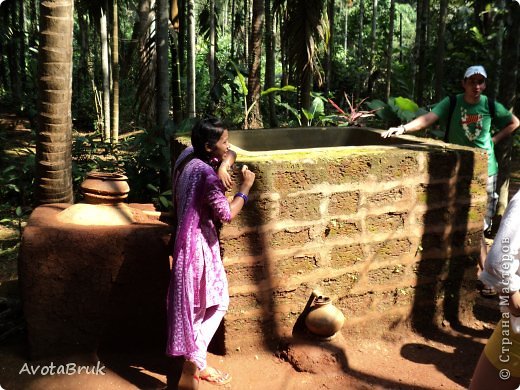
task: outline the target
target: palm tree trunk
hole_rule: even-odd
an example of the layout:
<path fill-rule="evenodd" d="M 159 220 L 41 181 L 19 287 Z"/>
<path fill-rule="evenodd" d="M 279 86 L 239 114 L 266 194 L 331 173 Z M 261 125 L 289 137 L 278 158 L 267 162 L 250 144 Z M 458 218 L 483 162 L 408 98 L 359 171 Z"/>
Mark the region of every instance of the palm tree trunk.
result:
<path fill-rule="evenodd" d="M 189 118 L 193 118 L 196 116 L 195 95 L 196 74 L 195 63 L 196 46 L 195 43 L 195 25 L 194 4 L 194 0 L 187 0 L 187 8 L 188 32 L 187 30 L 188 38 L 188 46 L 187 81 L 187 109 Z"/>
<path fill-rule="evenodd" d="M 507 107 L 515 107 L 519 100 L 517 93 L 518 84 L 520 81 L 519 65 L 520 59 L 520 42 L 518 38 L 520 35 L 520 8 L 512 1 L 505 10 L 510 13 L 509 24 L 506 29 L 507 33 L 504 40 L 503 47 L 503 52 L 509 54 L 502 59 L 502 68 L 500 86 L 499 100 Z M 498 161 L 499 169 L 497 188 L 499 199 L 496 212 L 498 216 L 502 216 L 508 203 L 509 183 L 509 179 L 511 171 L 511 157 L 513 137 L 512 135 L 495 146 L 495 153 Z"/>
<path fill-rule="evenodd" d="M 348 49 L 348 23 L 349 9 L 348 2 L 345 6 L 344 33 L 344 52 L 347 53 Z"/>
<path fill-rule="evenodd" d="M 183 120 L 182 99 L 181 78 L 179 57 L 179 48 L 178 43 L 179 35 L 177 31 L 173 31 L 172 41 L 170 46 L 170 50 L 172 61 L 172 103 L 173 119 L 175 123 L 179 124 Z"/>
<path fill-rule="evenodd" d="M 243 51 L 244 59 L 244 63 L 247 64 L 249 63 L 249 58 L 248 58 L 250 51 L 249 47 L 250 43 L 250 38 L 249 34 L 250 28 L 250 1 L 252 0 L 244 0 L 244 53 Z"/>
<path fill-rule="evenodd" d="M 247 126 L 250 128 L 259 128 L 263 127 L 262 119 L 260 111 L 260 94 L 261 88 L 260 84 L 261 62 L 262 47 L 263 27 L 265 9 L 264 6 L 264 0 L 253 0 L 252 6 L 253 6 L 251 29 L 251 42 L 249 60 L 248 94 L 247 99 L 248 107 L 252 107 L 248 120 Z"/>
<path fill-rule="evenodd" d="M 8 41 L 7 48 L 8 46 L 8 60 L 11 90 L 11 91 L 15 105 L 21 105 L 22 101 L 22 85 L 20 76 L 21 76 L 18 52 L 19 48 L 17 46 L 17 38 Z M 11 22 L 6 23 L 9 26 L 13 26 L 16 38 L 16 30 L 20 20 L 16 20 L 17 14 L 16 10 L 17 8 L 17 4 L 13 2 L 5 4 L 8 6 L 8 11 L 5 15 L 10 15 Z"/>
<path fill-rule="evenodd" d="M 231 37 L 230 48 L 231 46 L 230 52 L 231 50 L 230 55 L 231 59 L 235 59 L 235 27 L 236 29 L 235 23 L 236 17 L 235 6 L 236 8 L 235 0 L 232 0 L 231 15 Z"/>
<path fill-rule="evenodd" d="M 215 50 L 216 41 L 215 22 L 215 0 L 210 0 L 210 34 L 209 63 L 210 90 L 214 88 L 216 77 L 216 73 Z"/>
<path fill-rule="evenodd" d="M 390 12 L 389 19 L 390 17 L 388 36 L 387 53 L 386 76 L 386 100 L 390 99 L 391 89 L 392 62 L 393 46 L 394 31 L 395 9 L 395 0 L 391 0 L 390 5 Z"/>
<path fill-rule="evenodd" d="M 494 71 L 491 76 L 490 84 L 493 86 L 492 90 L 487 90 L 487 95 L 494 97 L 498 96 L 499 92 L 500 81 L 502 68 L 503 45 L 504 39 L 504 22 L 505 14 L 499 14 L 495 16 L 496 20 L 495 31 L 496 31 L 495 46 L 495 55 L 494 53 L 495 64 Z M 505 0 L 495 0 L 495 6 L 497 10 L 505 10 Z"/>
<path fill-rule="evenodd" d="M 363 50 L 364 52 L 363 41 L 364 13 L 364 0 L 359 0 L 359 31 L 357 53 L 357 69 L 361 69 L 362 66 Z M 357 95 L 359 96 L 364 88 L 364 78 L 359 70 L 356 75 L 357 80 L 356 85 L 357 83 Z"/>
<path fill-rule="evenodd" d="M 36 140 L 36 200 L 37 204 L 58 203 L 73 203 L 72 180 L 72 160 L 71 156 L 72 142 L 71 96 L 72 92 L 72 63 L 73 15 L 73 0 L 42 0 L 40 4 L 41 26 L 40 24 L 38 90 L 39 116 Z"/>
<path fill-rule="evenodd" d="M 38 9 L 38 1 L 36 0 L 30 0 L 30 4 L 29 11 L 30 9 L 29 39 L 28 43 L 30 48 L 32 48 L 36 46 L 36 40 L 38 32 L 38 17 L 37 13 Z"/>
<path fill-rule="evenodd" d="M 271 0 L 265 0 L 265 41 L 266 45 L 265 52 L 266 59 L 265 78 L 265 90 L 275 86 L 275 53 L 276 41 L 275 36 L 273 33 L 273 12 Z M 268 104 L 269 123 L 271 127 L 278 127 L 278 123 L 276 111 L 275 99 L 273 94 L 267 94 Z"/>
<path fill-rule="evenodd" d="M 416 61 L 417 66 L 415 74 L 415 93 L 416 101 L 419 106 L 422 106 L 424 102 L 424 97 L 423 95 L 424 91 L 426 68 L 426 47 L 427 25 L 427 18 L 429 6 L 429 0 L 419 0 L 417 7 L 416 43 Z"/>
<path fill-rule="evenodd" d="M 155 84 L 157 93 L 156 100 L 156 125 L 161 135 L 167 123 L 169 116 L 169 87 L 170 83 L 169 78 L 168 51 L 168 22 L 169 18 L 168 5 L 168 0 L 157 0 L 156 27 L 156 45 L 157 55 L 156 78 Z"/>
<path fill-rule="evenodd" d="M 27 91 L 28 87 L 27 85 L 26 62 L 26 51 L 27 53 L 26 44 L 25 19 L 25 11 L 24 2 L 20 0 L 19 5 L 19 14 L 18 12 L 19 20 L 18 24 L 19 26 L 19 39 L 18 37 L 19 44 L 19 68 L 21 73 L 21 77 L 20 84 L 21 82 L 22 91 Z"/>
<path fill-rule="evenodd" d="M 107 16 L 105 9 L 101 8 L 100 31 L 102 58 L 103 95 L 103 111 L 104 125 L 103 138 L 105 142 L 109 142 L 110 138 L 110 123 L 111 125 L 110 116 L 110 78 L 108 46 Z"/>
<path fill-rule="evenodd" d="M 443 83 L 444 83 L 445 39 L 447 9 L 449 0 L 441 0 L 440 3 L 439 18 L 439 22 L 437 36 L 437 51 L 435 61 L 435 97 L 436 101 L 440 101 L 440 100 L 444 95 Z"/>
<path fill-rule="evenodd" d="M 376 47 L 377 29 L 378 7 L 378 0 L 372 0 L 372 19 L 370 39 L 370 52 L 369 69 L 369 73 L 368 77 L 370 77 L 375 67 Z"/>
<path fill-rule="evenodd" d="M 112 103 L 112 115 L 111 113 L 112 123 L 110 143 L 117 143 L 119 136 L 119 29 L 118 6 L 118 0 L 113 0 L 113 19 L 112 42 L 112 83 L 113 81 L 112 92 L 113 96 Z"/>
<path fill-rule="evenodd" d="M 78 84 L 83 88 L 87 86 L 88 76 L 88 58 L 90 50 L 88 38 L 88 20 L 85 14 L 78 14 L 78 22 L 80 37 L 79 41 L 80 45 L 80 62 L 78 76 L 79 74 L 79 79 Z"/>
<path fill-rule="evenodd" d="M 327 47 L 326 58 L 326 91 L 329 92 L 331 87 L 332 69 L 332 61 L 334 54 L 333 52 L 334 48 L 334 17 L 335 11 L 334 13 L 335 1 L 333 0 L 328 0 L 327 9 L 329 25 L 329 38 Z"/>

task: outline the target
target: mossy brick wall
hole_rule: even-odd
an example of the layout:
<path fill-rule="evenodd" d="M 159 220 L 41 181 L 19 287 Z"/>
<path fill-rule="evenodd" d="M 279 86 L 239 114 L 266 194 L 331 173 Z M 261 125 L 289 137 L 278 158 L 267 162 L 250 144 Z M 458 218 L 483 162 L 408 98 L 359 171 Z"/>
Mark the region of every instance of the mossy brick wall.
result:
<path fill-rule="evenodd" d="M 225 342 L 228 350 L 267 342 L 289 334 L 314 287 L 332 298 L 347 318 L 343 332 L 361 325 L 364 329 L 403 322 L 421 323 L 425 320 L 432 324 L 449 316 L 450 305 L 455 305 L 452 314 L 459 317 L 468 315 L 472 304 L 471 283 L 476 278 L 476 259 L 479 253 L 486 199 L 487 156 L 478 150 L 453 146 L 434 141 L 426 141 L 420 145 L 347 147 L 290 151 L 250 152 L 238 149 L 238 165 L 245 163 L 256 173 L 256 180 L 243 213 L 221 230 L 221 247 L 230 285 L 231 305 L 225 320 Z M 176 150 L 182 149 L 187 140 L 181 137 L 176 140 Z M 445 302 L 446 295 L 457 298 L 454 303 Z"/>

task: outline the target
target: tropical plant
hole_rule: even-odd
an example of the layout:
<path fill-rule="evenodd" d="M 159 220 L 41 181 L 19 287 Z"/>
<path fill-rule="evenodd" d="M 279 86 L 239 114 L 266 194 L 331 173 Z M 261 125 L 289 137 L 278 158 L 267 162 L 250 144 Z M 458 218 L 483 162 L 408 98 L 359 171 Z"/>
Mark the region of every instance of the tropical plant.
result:
<path fill-rule="evenodd" d="M 420 108 L 415 102 L 410 99 L 402 97 L 390 97 L 386 103 L 378 99 L 375 99 L 367 103 L 368 107 L 375 112 L 375 114 L 385 122 L 387 126 L 395 126 L 402 123 L 406 123 L 427 112 L 424 108 Z"/>
<path fill-rule="evenodd" d="M 249 128 L 249 122 L 248 118 L 253 108 L 258 104 L 259 98 L 257 98 L 250 103 L 252 104 L 248 104 L 248 94 L 249 92 L 246 80 L 243 73 L 234 62 L 230 60 L 230 62 L 235 70 L 236 74 L 237 83 L 239 88 L 235 89 L 242 97 L 243 102 L 243 106 L 244 118 L 243 125 L 245 129 Z M 272 87 L 264 91 L 260 91 L 260 97 L 275 93 L 282 92 L 296 92 L 296 87 L 289 85 L 281 87 Z M 277 103 L 289 109 L 294 114 L 294 108 L 288 106 L 281 103 Z M 297 120 L 300 124 L 301 127 L 301 120 Z"/>
<path fill-rule="evenodd" d="M 352 104 L 347 94 L 345 92 L 344 96 L 346 101 L 348 105 L 348 112 L 346 112 L 339 107 L 330 97 L 328 101 L 336 110 L 340 114 L 333 117 L 337 126 L 349 126 L 356 125 L 361 119 L 374 116 L 378 109 L 374 109 L 369 111 L 363 110 L 360 109 L 361 105 L 365 102 L 366 98 L 362 99 L 358 104 Z"/>

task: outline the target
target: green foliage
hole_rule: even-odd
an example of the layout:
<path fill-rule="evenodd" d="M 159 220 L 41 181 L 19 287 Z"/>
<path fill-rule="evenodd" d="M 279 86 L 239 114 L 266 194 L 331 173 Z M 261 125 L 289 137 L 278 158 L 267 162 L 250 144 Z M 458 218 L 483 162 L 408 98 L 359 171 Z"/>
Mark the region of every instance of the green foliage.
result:
<path fill-rule="evenodd" d="M 17 250 L 22 237 L 23 229 L 23 223 L 28 217 L 33 208 L 29 207 L 24 207 L 18 206 L 14 207 L 10 206 L 2 205 L 0 213 L 4 217 L 0 220 L 0 224 L 12 229 L 16 229 L 18 235 L 15 246 L 7 248 L 7 251 L 0 247 L 0 257 L 5 255 L 9 256 L 10 252 Z"/>
<path fill-rule="evenodd" d="M 307 126 L 317 125 L 322 122 L 325 116 L 325 107 L 324 103 L 326 100 L 321 94 L 311 93 L 311 95 L 313 98 L 309 111 L 302 107 L 302 111 L 307 121 Z"/>
<path fill-rule="evenodd" d="M 394 126 L 402 123 L 406 123 L 427 112 L 425 109 L 421 108 L 413 101 L 407 98 L 399 97 L 390 97 L 387 103 L 386 103 L 378 99 L 375 99 L 367 103 L 368 107 L 375 111 L 376 115 L 384 121 L 387 126 Z"/>
<path fill-rule="evenodd" d="M 169 190 L 161 192 L 159 188 L 151 184 L 148 184 L 147 187 L 155 195 L 152 199 L 154 204 L 159 205 L 164 209 L 168 210 L 172 209 L 173 205 L 172 198 L 172 190 Z"/>
<path fill-rule="evenodd" d="M 4 250 L 3 244 L 0 250 L 0 256 L 10 257 L 12 253 L 17 251 L 22 232 L 22 225 L 31 211 L 34 195 L 34 181 L 35 155 L 33 150 L 28 148 L 11 150 L 9 156 L 7 153 L 1 156 L 0 166 L 2 167 L 0 174 L 0 199 L 2 199 L 0 206 L 0 224 L 18 232 L 18 236 L 13 244 Z M 4 146 L 8 145 L 7 134 L 1 131 L 0 136 L 0 143 Z"/>
<path fill-rule="evenodd" d="M 35 155 L 33 149 L 25 148 L 21 150 L 15 150 L 17 157 L 9 156 L 2 157 L 2 166 L 4 167 L 0 173 L 0 198 L 4 204 L 8 204 L 12 207 L 27 207 L 32 204 L 34 193 L 34 183 Z M 0 143 L 6 145 L 5 138 L 8 136 L 2 133 L 0 139 Z"/>
<path fill-rule="evenodd" d="M 129 196 L 129 201 L 143 203 L 151 202 L 161 209 L 167 209 L 171 207 L 171 203 L 168 199 L 170 187 L 170 174 L 171 164 L 170 141 L 173 134 L 188 131 L 193 126 L 195 119 L 188 119 L 175 126 L 171 121 L 163 129 L 143 130 L 121 143 L 120 148 L 125 151 L 121 156 L 123 170 L 128 177 L 131 190 Z"/>

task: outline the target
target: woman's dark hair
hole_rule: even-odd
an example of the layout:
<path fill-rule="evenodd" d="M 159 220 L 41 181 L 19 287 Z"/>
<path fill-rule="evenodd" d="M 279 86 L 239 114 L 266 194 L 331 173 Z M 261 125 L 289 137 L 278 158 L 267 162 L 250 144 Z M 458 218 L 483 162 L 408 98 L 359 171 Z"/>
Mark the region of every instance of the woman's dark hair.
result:
<path fill-rule="evenodd" d="M 200 120 L 193 126 L 191 133 L 191 143 L 194 149 L 195 156 L 205 161 L 209 160 L 209 155 L 205 148 L 206 144 L 212 149 L 219 140 L 225 129 L 223 122 L 219 119 L 215 117 L 208 117 Z"/>

